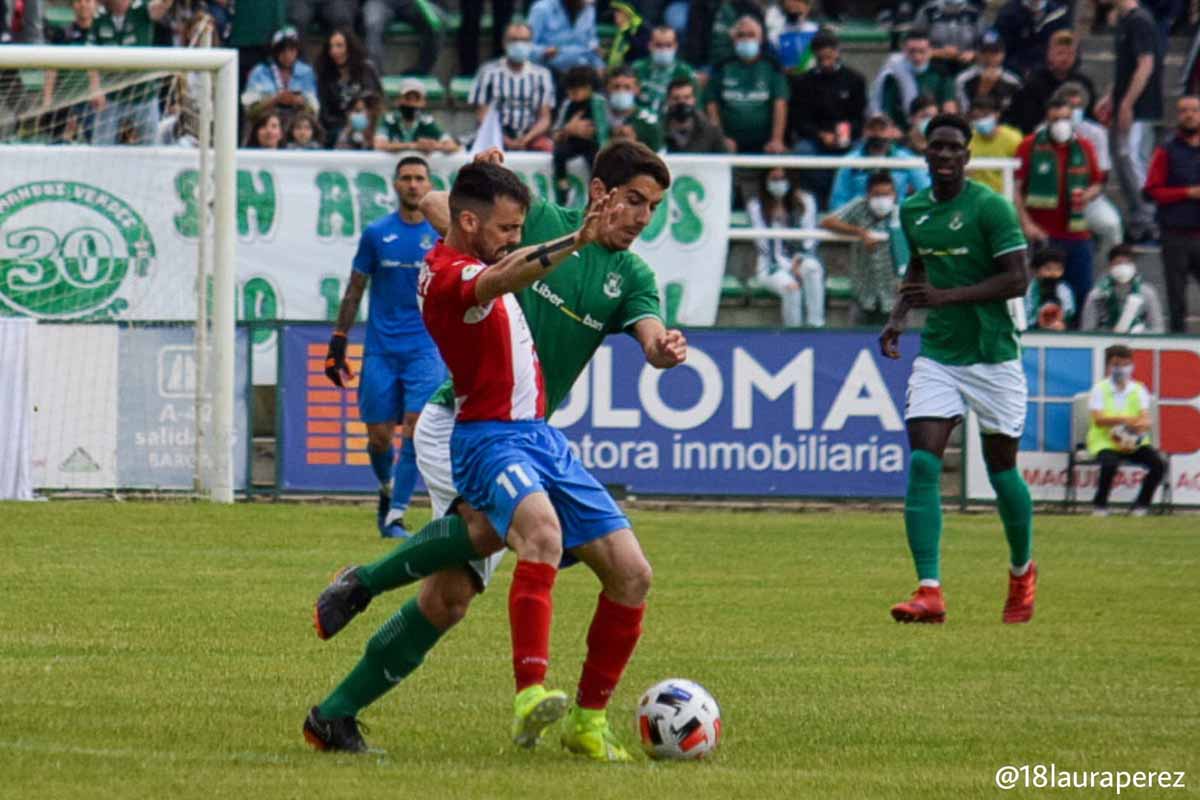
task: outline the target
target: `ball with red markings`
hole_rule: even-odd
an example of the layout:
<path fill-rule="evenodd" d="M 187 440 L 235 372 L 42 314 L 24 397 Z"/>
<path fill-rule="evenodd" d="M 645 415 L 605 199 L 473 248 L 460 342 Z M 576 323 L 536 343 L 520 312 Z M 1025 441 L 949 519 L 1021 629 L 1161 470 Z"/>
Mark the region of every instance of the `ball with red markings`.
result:
<path fill-rule="evenodd" d="M 660 759 L 699 759 L 709 754 L 718 746 L 722 726 L 719 706 L 710 693 L 697 683 L 683 679 L 668 679 L 657 684 L 646 691 L 640 700 L 637 713 L 640 738 L 643 748 L 650 757 Z"/>

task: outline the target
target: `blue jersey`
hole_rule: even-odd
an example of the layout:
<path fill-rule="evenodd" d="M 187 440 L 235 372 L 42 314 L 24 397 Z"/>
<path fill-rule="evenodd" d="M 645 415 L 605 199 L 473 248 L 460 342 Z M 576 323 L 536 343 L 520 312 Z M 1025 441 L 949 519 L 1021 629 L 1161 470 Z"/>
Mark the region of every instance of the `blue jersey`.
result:
<path fill-rule="evenodd" d="M 426 253 L 438 241 L 438 233 L 427 220 L 414 224 L 403 221 L 398 213 L 394 212 L 373 222 L 363 231 L 353 262 L 353 269 L 369 277 L 369 309 L 364 354 L 382 355 L 436 347 L 426 330 L 417 302 L 416 291 L 418 277 Z"/>

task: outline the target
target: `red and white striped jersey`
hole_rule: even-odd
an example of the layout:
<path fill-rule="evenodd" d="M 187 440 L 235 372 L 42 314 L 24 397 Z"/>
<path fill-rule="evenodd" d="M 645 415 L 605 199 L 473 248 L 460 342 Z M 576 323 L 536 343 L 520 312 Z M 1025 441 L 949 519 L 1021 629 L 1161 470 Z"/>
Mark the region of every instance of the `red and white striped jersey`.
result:
<path fill-rule="evenodd" d="M 426 256 L 418 285 L 418 299 L 425 324 L 452 376 L 456 400 L 456 419 L 463 421 L 497 420 L 502 421 L 540 419 L 545 417 L 546 399 L 543 375 L 528 324 L 514 295 L 507 294 L 481 307 L 476 298 L 474 281 L 488 266 L 440 241 Z"/>

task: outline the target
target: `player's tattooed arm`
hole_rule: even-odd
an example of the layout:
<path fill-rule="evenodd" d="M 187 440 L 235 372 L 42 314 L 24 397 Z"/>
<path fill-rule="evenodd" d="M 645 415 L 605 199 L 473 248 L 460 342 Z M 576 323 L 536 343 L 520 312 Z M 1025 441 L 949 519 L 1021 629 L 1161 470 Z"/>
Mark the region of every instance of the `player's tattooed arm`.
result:
<path fill-rule="evenodd" d="M 340 304 L 335 326 L 335 330 L 344 334 L 348 332 L 353 325 L 357 317 L 362 298 L 366 288 L 368 280 L 367 275 L 352 269 L 349 281 Z"/>

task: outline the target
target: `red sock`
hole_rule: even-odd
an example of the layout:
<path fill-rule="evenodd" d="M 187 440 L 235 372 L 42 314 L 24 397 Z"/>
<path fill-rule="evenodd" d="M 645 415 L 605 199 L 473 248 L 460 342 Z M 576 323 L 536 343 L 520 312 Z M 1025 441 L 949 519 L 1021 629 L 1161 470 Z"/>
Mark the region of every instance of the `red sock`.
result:
<path fill-rule="evenodd" d="M 587 638 L 588 650 L 577 692 L 577 702 L 580 707 L 592 709 L 601 709 L 605 708 L 631 657 L 641 634 L 641 624 L 645 610 L 645 603 L 636 607 L 625 606 L 614 602 L 601 593 Z"/>
<path fill-rule="evenodd" d="M 558 568 L 550 564 L 520 560 L 515 568 L 509 596 L 509 609 L 513 656 L 513 665 L 517 693 L 530 686 L 543 683 L 547 669 L 552 609 L 552 591 Z"/>

